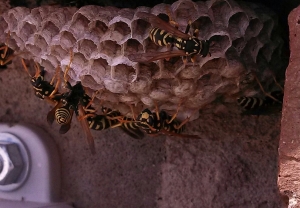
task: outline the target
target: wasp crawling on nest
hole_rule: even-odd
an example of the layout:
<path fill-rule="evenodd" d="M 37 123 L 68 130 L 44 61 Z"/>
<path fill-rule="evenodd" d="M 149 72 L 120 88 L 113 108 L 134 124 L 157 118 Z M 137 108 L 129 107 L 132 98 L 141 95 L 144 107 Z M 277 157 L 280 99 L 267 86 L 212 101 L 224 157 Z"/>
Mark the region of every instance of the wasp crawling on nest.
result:
<path fill-rule="evenodd" d="M 87 95 L 85 90 L 80 81 L 72 86 L 68 80 L 67 77 L 73 57 L 73 53 L 72 52 L 69 64 L 66 68 L 64 74 L 64 80 L 65 86 L 69 91 L 62 93 L 56 93 L 50 98 L 56 103 L 53 109 L 48 113 L 47 118 L 48 123 L 51 124 L 56 120 L 57 123 L 61 125 L 59 133 L 63 134 L 69 131 L 73 115 L 75 113 L 86 135 L 87 140 L 92 153 L 95 153 L 94 140 L 92 135 L 89 129 L 96 130 L 103 130 L 109 128 L 119 127 L 129 135 L 136 139 L 140 139 L 144 137 L 143 133 L 137 126 L 133 124 L 129 118 L 124 118 L 130 123 L 120 123 L 118 119 L 123 117 L 120 112 L 109 109 L 102 107 L 102 115 L 96 114 L 96 109 L 91 106 L 94 98 Z"/>
<path fill-rule="evenodd" d="M 142 139 L 144 136 L 143 132 L 141 131 L 139 127 L 135 124 L 133 119 L 126 117 L 123 116 L 119 111 L 108 108 L 102 106 L 102 114 L 96 114 L 96 112 L 95 108 L 94 108 L 89 105 L 87 105 L 85 109 L 87 113 L 85 116 L 88 122 L 89 126 L 90 129 L 97 130 L 104 130 L 104 129 L 120 127 L 124 132 L 130 136 L 135 139 Z M 127 122 L 122 123 L 118 120 L 121 118 Z M 80 118 L 83 119 L 85 118 Z"/>
<path fill-rule="evenodd" d="M 255 78 L 261 90 L 264 94 L 265 96 L 264 98 L 254 97 L 248 97 L 242 96 L 244 97 L 239 97 L 237 100 L 238 105 L 242 107 L 244 111 L 243 114 L 258 115 L 263 115 L 267 114 L 274 113 L 281 111 L 283 99 L 283 89 L 277 81 L 274 75 L 272 75 L 275 83 L 279 88 L 281 90 L 276 90 L 269 93 L 266 92 L 255 74 L 254 73 L 254 78 Z"/>
<path fill-rule="evenodd" d="M 149 62 L 154 61 L 160 59 L 167 59 L 173 57 L 182 56 L 185 64 L 187 61 L 187 57 L 190 56 L 192 62 L 195 62 L 195 56 L 199 54 L 204 57 L 211 53 L 209 53 L 210 42 L 207 40 L 199 40 L 197 37 L 199 33 L 198 29 L 195 30 L 192 36 L 188 34 L 190 28 L 191 22 L 188 23 L 185 33 L 182 32 L 175 27 L 172 26 L 168 23 L 156 16 L 150 13 L 142 12 L 137 12 L 136 16 L 145 20 L 151 23 L 155 27 L 150 30 L 149 36 L 151 40 L 156 44 L 160 46 L 167 46 L 171 49 L 172 45 L 179 49 L 179 50 L 169 50 L 165 52 L 149 52 L 141 54 L 133 54 L 129 55 L 129 60 L 137 62 Z"/>
<path fill-rule="evenodd" d="M 194 138 L 200 139 L 200 137 L 196 135 L 192 135 L 182 134 L 185 128 L 185 124 L 189 121 L 189 117 L 185 119 L 185 120 L 181 122 L 176 119 L 180 107 L 180 103 L 179 105 L 176 112 L 173 116 L 171 116 L 164 111 L 163 110 L 159 111 L 159 110 L 156 104 L 155 105 L 155 110 L 153 113 L 152 111 L 148 109 L 144 109 L 136 118 L 131 105 L 131 108 L 134 119 L 134 123 L 147 134 L 151 136 L 155 136 L 159 134 L 165 134 L 165 135 L 181 137 Z M 128 122 L 124 119 L 119 120 L 123 123 L 127 123 Z"/>
<path fill-rule="evenodd" d="M 31 75 L 28 68 L 23 58 L 22 60 L 22 64 L 25 70 L 29 75 L 31 78 L 31 83 L 37 97 L 43 100 L 45 100 L 53 104 L 56 102 L 52 99 L 54 99 L 55 95 L 60 94 L 58 91 L 59 83 L 60 85 L 60 80 L 59 75 L 60 67 L 57 67 L 55 71 L 55 75 L 53 77 L 50 82 L 46 81 L 45 78 L 46 71 L 42 68 L 41 68 L 39 64 L 35 63 L 34 67 L 35 69 L 35 74 L 36 75 L 32 76 Z M 56 78 L 57 80 L 56 84 L 54 87 L 54 82 Z"/>
<path fill-rule="evenodd" d="M 82 82 L 78 82 L 73 86 L 68 82 L 67 75 L 73 58 L 73 54 L 72 52 L 69 64 L 66 68 L 64 74 L 64 80 L 65 86 L 68 90 L 67 92 L 55 94 L 52 98 L 56 103 L 53 109 L 48 112 L 47 117 L 48 124 L 52 124 L 55 119 L 57 123 L 61 125 L 60 130 L 59 128 L 59 133 L 63 134 L 69 131 L 73 115 L 75 113 L 86 135 L 86 138 L 92 154 L 95 154 L 95 149 L 94 140 L 92 135 L 90 131 L 88 123 L 86 119 L 79 119 L 85 116 L 86 112 L 84 108 L 87 102 L 83 100 L 88 97 L 81 83 Z"/>

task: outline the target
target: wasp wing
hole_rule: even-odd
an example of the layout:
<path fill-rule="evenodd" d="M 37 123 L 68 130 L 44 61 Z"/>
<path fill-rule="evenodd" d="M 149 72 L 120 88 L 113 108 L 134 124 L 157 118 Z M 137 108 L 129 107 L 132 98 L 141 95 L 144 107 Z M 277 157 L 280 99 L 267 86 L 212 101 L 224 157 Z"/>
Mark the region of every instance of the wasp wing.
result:
<path fill-rule="evenodd" d="M 128 57 L 128 59 L 134 62 L 150 62 L 155 61 L 161 59 L 169 58 L 173 57 L 184 56 L 186 55 L 184 51 L 182 50 L 174 50 L 174 51 L 156 52 L 138 53 L 134 54 L 130 54 Z"/>
<path fill-rule="evenodd" d="M 84 110 L 81 104 L 79 104 L 78 107 L 78 119 L 82 127 L 83 128 L 86 135 L 87 141 L 90 149 L 93 155 L 94 153 L 95 155 L 95 150 L 94 139 L 90 131 L 89 125 L 85 117 L 85 115 L 86 115 Z M 80 118 L 84 118 L 83 120 Z"/>
<path fill-rule="evenodd" d="M 142 12 L 138 12 L 137 11 L 136 16 L 145 20 L 150 23 L 155 27 L 165 30 L 171 34 L 178 37 L 185 39 L 191 38 L 190 37 L 190 35 L 182 32 L 174 27 L 172 26 L 168 23 L 158 17 L 157 16 L 150 13 Z"/>

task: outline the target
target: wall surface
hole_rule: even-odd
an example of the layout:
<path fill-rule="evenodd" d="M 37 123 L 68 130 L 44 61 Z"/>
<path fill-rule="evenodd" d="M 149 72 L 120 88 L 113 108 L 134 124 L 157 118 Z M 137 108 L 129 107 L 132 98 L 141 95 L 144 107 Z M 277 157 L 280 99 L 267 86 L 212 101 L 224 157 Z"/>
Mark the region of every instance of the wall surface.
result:
<path fill-rule="evenodd" d="M 300 66 L 299 60 L 300 56 L 300 44 L 299 40 L 300 32 L 300 18 L 299 20 L 300 12 L 300 7 L 298 7 L 292 11 L 289 16 L 290 40 L 290 61 L 286 72 L 285 93 L 282 120 L 282 124 L 279 154 L 280 152 L 280 173 L 279 182 L 280 190 L 289 197 L 290 207 L 299 207 L 299 201 L 300 191 L 299 186 L 300 168 L 299 164 L 300 158 L 300 144 L 299 140 L 300 130 L 299 125 L 300 119 L 299 112 L 300 92 L 299 88 L 300 72 L 299 74 Z"/>
<path fill-rule="evenodd" d="M 93 131 L 96 148 L 96 155 L 92 156 L 85 141 L 84 134 L 77 120 L 73 118 L 71 130 L 65 135 L 58 135 L 59 125 L 49 126 L 46 120 L 46 115 L 52 107 L 47 103 L 36 98 L 33 93 L 28 76 L 19 65 L 19 59 L 15 59 L 16 65 L 10 65 L 9 69 L 0 72 L 0 121 L 12 123 L 21 122 L 34 124 L 44 129 L 55 139 L 60 151 L 62 162 L 62 198 L 66 201 L 72 201 L 77 208 L 111 207 L 142 207 L 163 208 L 167 207 L 178 208 L 186 207 L 195 208 L 230 208 L 268 208 L 280 207 L 280 201 L 277 183 L 278 146 L 280 127 L 280 115 L 276 114 L 268 116 L 241 116 L 237 111 L 237 106 L 226 107 L 221 105 L 213 112 L 203 110 L 200 114 L 200 118 L 187 124 L 187 134 L 193 134 L 197 133 L 202 137 L 201 141 L 186 138 L 148 137 L 142 140 L 133 140 L 118 129 L 112 129 L 99 132 Z M 51 78 L 46 76 L 47 81 Z"/>

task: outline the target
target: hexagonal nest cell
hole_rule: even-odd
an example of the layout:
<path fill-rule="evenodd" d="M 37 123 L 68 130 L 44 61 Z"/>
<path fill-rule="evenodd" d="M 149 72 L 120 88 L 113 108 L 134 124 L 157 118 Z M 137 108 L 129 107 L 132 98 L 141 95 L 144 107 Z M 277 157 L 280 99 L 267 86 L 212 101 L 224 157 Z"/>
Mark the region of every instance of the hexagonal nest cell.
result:
<path fill-rule="evenodd" d="M 193 112 L 197 109 L 201 109 L 217 100 L 230 100 L 252 88 L 254 79 L 248 79 L 249 72 L 253 71 L 257 74 L 263 74 L 266 69 L 271 69 L 276 72 L 281 66 L 274 64 L 281 60 L 280 51 L 282 44 L 281 38 L 276 35 L 277 23 L 273 13 L 268 10 L 262 14 L 258 6 L 254 7 L 241 1 L 237 2 L 222 0 L 212 0 L 205 2 L 195 2 L 188 0 L 179 0 L 171 5 L 165 4 L 159 4 L 153 8 L 141 7 L 134 9 L 120 9 L 112 7 L 84 6 L 78 10 L 74 8 L 56 8 L 48 6 L 31 9 L 18 7 L 5 11 L 0 18 L 0 27 L 4 33 L 0 35 L 0 41 L 5 42 L 22 57 L 30 57 L 41 64 L 48 71 L 54 71 L 58 64 L 64 71 L 70 60 L 70 51 L 74 51 L 74 57 L 69 74 L 71 81 L 82 81 L 83 85 L 89 88 L 88 93 L 101 89 L 101 93 L 96 97 L 111 107 L 121 108 L 123 113 L 130 113 L 129 104 L 134 104 L 138 109 L 149 108 L 153 109 L 156 102 L 159 108 L 167 108 L 168 112 L 174 112 L 178 105 L 182 101 L 179 113 Z M 183 33 L 190 19 L 191 23 L 190 35 L 196 29 L 200 30 L 197 38 L 210 40 L 210 55 L 203 57 L 196 55 L 194 64 L 189 61 L 184 63 L 181 57 L 176 57 L 157 60 L 148 63 L 132 61 L 129 57 L 133 54 L 139 54 L 143 57 L 147 53 L 160 53 L 168 49 L 164 46 L 158 46 L 149 39 L 149 32 L 153 25 L 144 18 L 140 18 L 136 13 L 141 11 L 152 13 L 167 22 L 171 19 L 178 23 L 179 28 Z M 179 50 L 174 46 L 171 50 L 171 54 Z M 10 40 L 6 39 L 10 31 Z M 27 52 L 25 56 L 18 52 Z M 272 79 L 271 73 L 266 79 Z"/>

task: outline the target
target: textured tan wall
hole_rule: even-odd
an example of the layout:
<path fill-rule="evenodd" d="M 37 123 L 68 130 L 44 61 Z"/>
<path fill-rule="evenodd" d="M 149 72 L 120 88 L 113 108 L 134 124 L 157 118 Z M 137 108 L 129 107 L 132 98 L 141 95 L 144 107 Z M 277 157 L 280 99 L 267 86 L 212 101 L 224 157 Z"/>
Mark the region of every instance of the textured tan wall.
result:
<path fill-rule="evenodd" d="M 299 40 L 300 32 L 300 27 L 299 25 L 300 21 L 299 17 L 300 13 L 300 7 L 296 7 L 290 14 L 288 19 L 290 35 L 290 50 L 291 52 L 289 65 L 286 72 L 285 94 L 282 118 L 282 126 L 280 144 L 279 152 L 280 154 L 280 171 L 279 184 L 281 192 L 289 197 L 291 207 L 299 207 L 300 192 L 299 185 L 299 179 L 300 175 L 299 172 L 300 168 L 299 164 L 300 158 L 300 143 L 299 139 L 300 131 L 299 125 L 300 119 L 299 112 L 300 94 L 299 85 L 300 75 L 299 77 L 300 65 L 299 61 L 300 55 L 300 44 Z"/>

